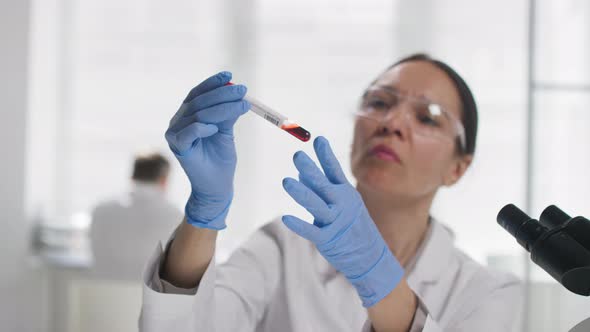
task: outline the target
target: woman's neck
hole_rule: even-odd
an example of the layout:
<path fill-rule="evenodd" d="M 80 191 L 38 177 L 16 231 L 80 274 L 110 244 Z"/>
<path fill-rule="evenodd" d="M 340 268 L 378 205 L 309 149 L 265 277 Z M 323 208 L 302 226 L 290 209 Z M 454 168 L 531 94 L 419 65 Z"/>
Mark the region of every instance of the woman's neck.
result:
<path fill-rule="evenodd" d="M 434 197 L 434 193 L 417 200 L 415 199 L 410 200 L 397 197 L 386 196 L 382 193 L 369 190 L 359 185 L 356 189 L 360 192 L 366 206 L 373 220 L 390 249 L 402 266 L 406 267 L 409 262 L 415 255 L 423 240 L 429 225 L 429 211 Z"/>

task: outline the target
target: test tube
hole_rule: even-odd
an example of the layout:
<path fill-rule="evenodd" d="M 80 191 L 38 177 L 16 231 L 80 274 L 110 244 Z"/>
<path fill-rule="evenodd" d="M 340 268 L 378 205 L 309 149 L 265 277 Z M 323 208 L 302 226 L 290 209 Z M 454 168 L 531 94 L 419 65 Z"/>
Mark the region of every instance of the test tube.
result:
<path fill-rule="evenodd" d="M 251 104 L 251 111 L 260 116 L 277 127 L 287 132 L 293 136 L 304 142 L 310 141 L 311 134 L 305 129 L 299 125 L 295 122 L 290 120 L 285 116 L 269 107 L 258 100 L 248 95 L 243 98 Z M 226 85 L 233 85 L 233 83 L 229 83 Z"/>

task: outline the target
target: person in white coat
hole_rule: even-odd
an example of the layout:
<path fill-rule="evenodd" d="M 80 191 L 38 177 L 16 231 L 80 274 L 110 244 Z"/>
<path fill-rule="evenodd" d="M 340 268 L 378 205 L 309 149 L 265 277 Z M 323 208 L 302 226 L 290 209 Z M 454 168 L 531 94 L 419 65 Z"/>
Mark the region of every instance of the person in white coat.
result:
<path fill-rule="evenodd" d="M 299 179 L 286 178 L 282 184 L 288 194 L 314 217 L 312 224 L 293 216 L 285 216 L 262 227 L 222 265 L 216 266 L 214 255 L 217 233 L 226 227 L 225 219 L 233 197 L 232 187 L 235 164 L 233 125 L 250 106 L 244 99 L 246 88 L 238 85 L 228 86 L 232 74 L 223 72 L 209 78 L 191 91 L 171 121 L 165 137 L 191 182 L 192 192 L 186 206 L 185 217 L 165 247 L 158 246 L 144 272 L 143 304 L 139 323 L 140 331 L 403 331 L 517 331 L 519 326 L 522 298 L 520 282 L 515 277 L 481 266 L 454 246 L 452 232 L 429 214 L 432 202 L 439 187 L 455 185 L 470 166 L 474 154 L 478 120 L 475 101 L 466 83 L 451 67 L 426 55 L 417 54 L 398 61 L 379 75 L 363 93 L 357 114 L 351 153 L 351 166 L 357 185 L 353 187 L 344 175 L 325 138 L 317 138 L 313 143 L 322 170 L 302 151 L 293 156 Z"/>
<path fill-rule="evenodd" d="M 166 239 L 173 231 L 182 215 L 181 211 L 167 200 L 165 196 L 170 170 L 169 161 L 159 153 L 143 153 L 135 157 L 131 179 L 132 185 L 131 191 L 119 197 L 101 202 L 94 207 L 91 213 L 90 240 L 94 260 L 92 271 L 96 275 L 109 278 L 135 280 L 140 277 L 146 261 L 155 243 L 162 239 Z"/>

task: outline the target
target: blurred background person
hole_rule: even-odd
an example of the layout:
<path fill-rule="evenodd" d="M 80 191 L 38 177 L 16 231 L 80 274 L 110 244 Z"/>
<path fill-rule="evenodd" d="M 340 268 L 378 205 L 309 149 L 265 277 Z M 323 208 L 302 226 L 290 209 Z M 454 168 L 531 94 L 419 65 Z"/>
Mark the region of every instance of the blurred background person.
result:
<path fill-rule="evenodd" d="M 153 248 L 153 244 L 170 235 L 178 221 L 182 219 L 182 212 L 165 198 L 165 194 L 168 184 L 170 169 L 169 161 L 162 155 L 158 153 L 139 154 L 135 159 L 131 178 L 132 182 L 131 190 L 126 194 L 120 197 L 99 203 L 92 211 L 91 216 L 90 236 L 92 251 L 94 258 L 93 270 L 98 275 L 120 279 L 134 279 L 141 275 L 141 270 Z"/>

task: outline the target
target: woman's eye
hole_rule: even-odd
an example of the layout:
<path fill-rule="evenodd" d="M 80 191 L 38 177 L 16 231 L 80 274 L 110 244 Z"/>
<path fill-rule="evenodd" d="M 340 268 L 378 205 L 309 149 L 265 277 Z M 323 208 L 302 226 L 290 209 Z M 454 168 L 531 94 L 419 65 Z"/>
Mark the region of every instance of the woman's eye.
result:
<path fill-rule="evenodd" d="M 372 109 L 381 111 L 384 110 L 388 110 L 390 107 L 390 105 L 386 102 L 384 100 L 378 99 L 372 99 L 367 102 L 368 107 Z"/>
<path fill-rule="evenodd" d="M 435 126 L 437 127 L 439 126 L 439 122 L 434 118 L 430 116 L 422 114 L 423 115 L 418 115 L 418 119 L 420 123 L 431 126 Z"/>

